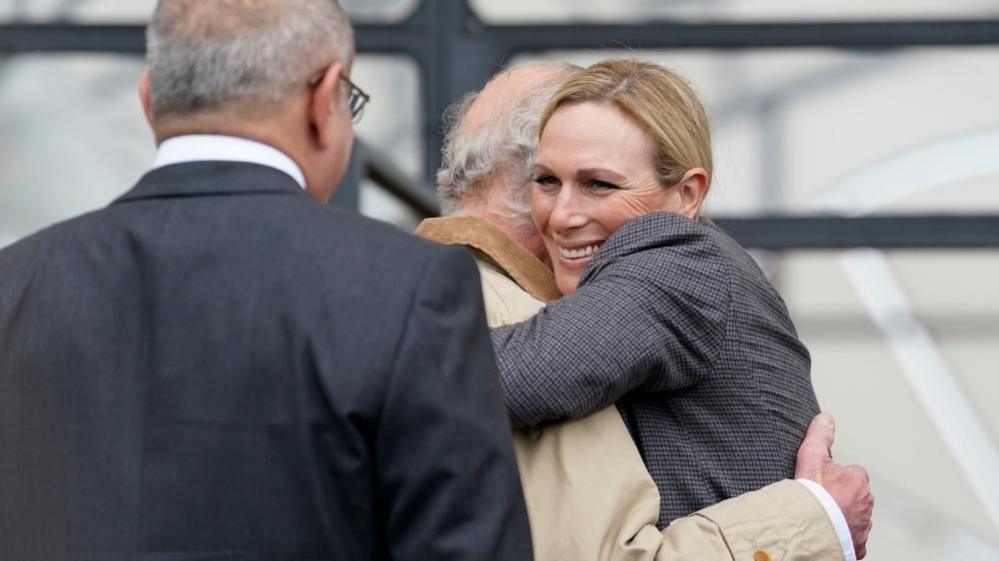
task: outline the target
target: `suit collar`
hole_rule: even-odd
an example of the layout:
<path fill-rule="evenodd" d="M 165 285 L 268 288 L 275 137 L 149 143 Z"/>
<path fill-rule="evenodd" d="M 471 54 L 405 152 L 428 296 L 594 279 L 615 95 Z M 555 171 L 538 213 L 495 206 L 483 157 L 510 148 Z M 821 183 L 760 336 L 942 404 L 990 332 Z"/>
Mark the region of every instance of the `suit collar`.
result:
<path fill-rule="evenodd" d="M 295 196 L 306 196 L 296 181 L 286 173 L 272 167 L 255 163 L 216 161 L 203 161 L 169 165 L 152 170 L 145 174 L 132 189 L 116 200 L 112 204 L 144 199 L 249 194 L 281 194 Z"/>
<path fill-rule="evenodd" d="M 305 177 L 301 169 L 290 156 L 273 146 L 252 139 L 223 135 L 192 134 L 173 137 L 165 140 L 158 147 L 153 169 L 175 164 L 202 161 L 224 161 L 254 163 L 269 166 L 287 173 L 300 185 L 302 189 L 306 189 Z"/>

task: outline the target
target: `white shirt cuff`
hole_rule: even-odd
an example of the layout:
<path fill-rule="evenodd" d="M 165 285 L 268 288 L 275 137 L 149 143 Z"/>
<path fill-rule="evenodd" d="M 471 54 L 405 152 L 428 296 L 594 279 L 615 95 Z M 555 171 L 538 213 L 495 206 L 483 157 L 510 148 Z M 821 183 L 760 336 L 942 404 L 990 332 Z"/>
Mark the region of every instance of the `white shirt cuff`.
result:
<path fill-rule="evenodd" d="M 844 515 L 838 505 L 832 497 L 822 486 L 817 483 L 807 479 L 798 479 L 797 481 L 804 485 L 812 493 L 825 509 L 839 539 L 842 549 L 845 561 L 857 561 L 854 546 L 848 525 Z"/>

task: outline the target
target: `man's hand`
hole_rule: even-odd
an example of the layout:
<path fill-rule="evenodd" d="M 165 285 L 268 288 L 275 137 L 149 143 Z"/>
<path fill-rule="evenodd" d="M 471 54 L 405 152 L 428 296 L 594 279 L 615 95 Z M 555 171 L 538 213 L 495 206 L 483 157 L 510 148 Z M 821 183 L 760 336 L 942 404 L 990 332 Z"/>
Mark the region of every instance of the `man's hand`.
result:
<path fill-rule="evenodd" d="M 832 416 L 827 413 L 821 413 L 813 419 L 797 455 L 796 478 L 805 478 L 820 484 L 834 499 L 839 506 L 847 521 L 858 559 L 863 559 L 866 555 L 866 545 L 871 528 L 874 499 L 870 489 L 869 477 L 865 469 L 859 466 L 843 466 L 833 461 L 830 454 L 835 434 L 835 422 Z"/>

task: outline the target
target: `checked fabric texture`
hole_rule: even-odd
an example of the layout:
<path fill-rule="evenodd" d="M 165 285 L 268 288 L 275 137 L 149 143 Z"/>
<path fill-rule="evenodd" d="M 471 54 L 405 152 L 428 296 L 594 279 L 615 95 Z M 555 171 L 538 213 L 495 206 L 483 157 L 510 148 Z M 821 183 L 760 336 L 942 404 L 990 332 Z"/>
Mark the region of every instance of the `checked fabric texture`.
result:
<path fill-rule="evenodd" d="M 606 241 L 586 270 L 575 293 L 549 305 L 529 321 L 492 331 L 508 408 L 516 428 L 581 417 L 616 402 L 661 495 L 660 526 L 712 504 L 793 476 L 795 456 L 808 424 L 819 409 L 811 382 L 809 353 L 798 338 L 784 302 L 746 251 L 717 227 L 669 213 L 653 213 L 626 223 Z"/>

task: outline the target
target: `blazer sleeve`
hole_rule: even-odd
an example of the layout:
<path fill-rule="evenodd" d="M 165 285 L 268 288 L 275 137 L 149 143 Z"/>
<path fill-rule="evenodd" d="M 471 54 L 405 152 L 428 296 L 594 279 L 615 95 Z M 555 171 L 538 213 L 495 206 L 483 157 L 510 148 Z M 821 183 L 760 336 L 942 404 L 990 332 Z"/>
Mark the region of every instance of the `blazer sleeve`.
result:
<path fill-rule="evenodd" d="M 601 251 L 610 250 L 610 257 L 592 264 L 575 292 L 549 305 L 528 321 L 491 331 L 508 411 L 516 428 L 581 417 L 616 402 L 621 396 L 634 391 L 649 393 L 678 390 L 697 384 L 711 369 L 723 347 L 730 296 L 730 266 L 717 245 L 708 236 L 695 234 L 670 237 L 654 245 L 629 248 L 611 247 L 613 236 Z"/>
<path fill-rule="evenodd" d="M 468 559 L 531 560 L 529 525 L 512 446 L 512 438 L 503 403 L 484 315 L 477 270 L 466 250 L 448 248 L 439 250 L 421 279 L 396 353 L 377 433 L 376 449 L 379 490 L 386 512 L 386 541 L 392 560 L 464 560 Z"/>
<path fill-rule="evenodd" d="M 844 557 L 839 539 L 824 509 L 815 497 L 801 483 L 786 480 L 723 502 L 707 508 L 687 517 L 676 520 L 662 532 L 662 545 L 654 557 L 658 561 L 733 561 L 755 559 L 781 559 L 787 561 L 843 561 Z"/>

